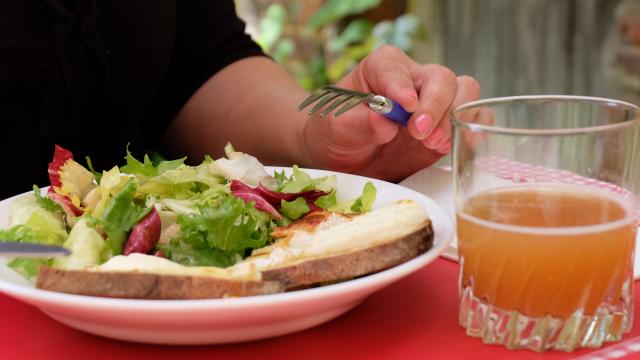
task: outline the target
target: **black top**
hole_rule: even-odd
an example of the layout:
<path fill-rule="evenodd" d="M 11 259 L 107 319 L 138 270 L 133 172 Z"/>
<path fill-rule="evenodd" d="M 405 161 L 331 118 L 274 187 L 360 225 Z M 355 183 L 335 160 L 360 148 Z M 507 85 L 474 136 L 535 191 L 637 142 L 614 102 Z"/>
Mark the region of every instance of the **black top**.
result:
<path fill-rule="evenodd" d="M 47 169 L 55 144 L 68 148 L 82 165 L 88 154 L 98 171 L 122 164 L 127 142 L 137 156 L 157 146 L 158 139 L 171 120 L 188 99 L 210 76 L 227 65 L 243 57 L 262 54 L 261 50 L 244 32 L 244 23 L 236 16 L 233 1 L 207 0 L 1 0 L 0 5 L 0 120 L 1 124 L 0 161 L 0 198 L 27 191 L 35 184 L 42 186 L 48 185 Z"/>

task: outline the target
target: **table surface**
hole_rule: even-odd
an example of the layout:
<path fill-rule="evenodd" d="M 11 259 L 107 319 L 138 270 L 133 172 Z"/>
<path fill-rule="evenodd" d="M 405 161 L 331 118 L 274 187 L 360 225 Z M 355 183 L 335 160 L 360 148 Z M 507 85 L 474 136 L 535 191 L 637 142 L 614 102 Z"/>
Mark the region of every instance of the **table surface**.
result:
<path fill-rule="evenodd" d="M 302 332 L 265 340 L 236 344 L 208 346 L 162 346 L 131 343 L 108 339 L 84 333 L 60 324 L 35 308 L 0 293 L 0 355 L 0 359 L 74 359 L 79 358 L 120 360 L 129 358 L 144 359 L 253 359 L 360 359 L 403 359 L 426 358 L 436 359 L 485 358 L 550 359 L 571 358 L 592 352 L 589 348 L 569 354 L 555 351 L 540 354 L 528 351 L 510 351 L 498 346 L 483 345 L 479 339 L 467 337 L 464 331 L 457 323 L 457 285 L 458 263 L 440 258 L 419 271 L 374 294 L 353 310 L 335 320 Z M 626 339 L 640 335 L 640 326 L 636 325 Z M 635 319 L 639 318 L 640 307 L 636 298 Z"/>

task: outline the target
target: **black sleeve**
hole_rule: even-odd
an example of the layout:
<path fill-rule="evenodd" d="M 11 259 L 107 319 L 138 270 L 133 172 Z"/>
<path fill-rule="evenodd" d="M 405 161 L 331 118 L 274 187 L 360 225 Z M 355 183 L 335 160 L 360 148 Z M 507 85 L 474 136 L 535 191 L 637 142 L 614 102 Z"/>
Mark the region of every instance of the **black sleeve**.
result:
<path fill-rule="evenodd" d="M 176 5 L 176 32 L 172 57 L 166 76 L 147 113 L 148 121 L 152 123 L 157 131 L 152 142 L 157 142 L 160 135 L 190 97 L 202 85 L 214 74 L 226 66 L 242 58 L 258 55 L 264 55 L 260 48 L 245 32 L 245 23 L 236 15 L 234 2 L 230 0 L 177 0 Z"/>

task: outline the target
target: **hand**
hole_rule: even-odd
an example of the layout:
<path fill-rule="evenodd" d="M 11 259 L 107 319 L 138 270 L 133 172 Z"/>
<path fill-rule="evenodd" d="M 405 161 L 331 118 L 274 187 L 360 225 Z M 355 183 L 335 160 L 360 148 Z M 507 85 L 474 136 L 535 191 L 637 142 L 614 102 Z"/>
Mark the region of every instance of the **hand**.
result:
<path fill-rule="evenodd" d="M 408 111 L 414 112 L 406 129 L 361 105 L 335 118 L 331 115 L 321 119 L 317 113 L 309 117 L 303 129 L 303 146 L 313 166 L 369 176 L 392 181 L 402 180 L 413 173 L 434 163 L 451 150 L 451 128 L 449 118 L 450 111 L 455 107 L 479 97 L 479 85 L 473 78 L 466 76 L 457 77 L 449 68 L 433 64 L 422 65 L 415 62 L 400 50 L 390 46 L 383 46 L 368 56 L 348 75 L 336 84 L 344 88 L 379 94 L 397 101 Z"/>

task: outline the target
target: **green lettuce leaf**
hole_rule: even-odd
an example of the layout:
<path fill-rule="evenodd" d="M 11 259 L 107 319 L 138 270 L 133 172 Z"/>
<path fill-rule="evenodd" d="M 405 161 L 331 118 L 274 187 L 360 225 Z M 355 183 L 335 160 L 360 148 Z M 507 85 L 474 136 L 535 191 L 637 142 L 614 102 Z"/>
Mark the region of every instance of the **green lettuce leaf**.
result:
<path fill-rule="evenodd" d="M 127 163 L 124 166 L 120 167 L 120 170 L 125 173 L 134 174 L 138 174 L 143 175 L 149 177 L 157 176 L 159 172 L 158 168 L 154 165 L 149 156 L 145 154 L 142 162 L 136 159 L 131 153 L 127 146 L 125 159 Z"/>
<path fill-rule="evenodd" d="M 45 230 L 38 228 L 30 228 L 25 225 L 17 225 L 12 228 L 0 230 L 0 241 L 7 242 L 19 242 L 34 243 L 53 244 L 60 245 L 58 237 L 53 241 L 47 237 L 51 234 Z M 26 258 L 15 258 L 7 263 L 8 266 L 28 280 L 33 282 L 36 278 L 38 267 L 42 265 L 50 265 L 53 261 L 50 259 L 44 259 L 40 258 L 36 259 Z"/>
<path fill-rule="evenodd" d="M 336 191 L 334 190 L 329 193 L 329 194 L 319 197 L 314 203 L 318 206 L 324 209 L 329 209 L 337 203 Z"/>
<path fill-rule="evenodd" d="M 166 252 L 165 256 L 174 261 L 187 265 L 211 265 L 225 267 L 248 254 L 253 249 L 263 247 L 270 239 L 270 234 L 273 224 L 269 215 L 258 210 L 251 204 L 232 196 L 218 198 L 217 204 L 200 206 L 197 213 L 178 216 L 177 221 L 180 226 L 180 233 L 170 241 L 168 245 L 159 247 Z"/>
<path fill-rule="evenodd" d="M 31 282 L 35 281 L 39 267 L 45 265 L 50 266 L 54 260 L 50 259 L 42 259 L 20 258 L 16 258 L 7 263 L 7 267 L 8 266 Z"/>
<path fill-rule="evenodd" d="M 215 248 L 195 248 L 184 243 L 173 243 L 175 244 L 159 245 L 156 247 L 161 250 L 162 250 L 166 257 L 173 261 L 186 266 L 204 266 L 227 267 L 231 266 L 242 259 L 240 255 Z"/>
<path fill-rule="evenodd" d="M 46 244 L 60 244 L 67 238 L 67 233 L 64 221 L 60 212 L 51 212 L 42 207 L 34 194 L 30 193 L 19 197 L 13 200 L 10 206 L 9 219 L 9 226 L 24 225 L 37 234 L 34 242 Z"/>
<path fill-rule="evenodd" d="M 374 201 L 375 203 L 376 195 L 377 191 L 375 187 L 371 182 L 367 182 L 365 185 L 361 196 L 355 200 L 351 208 L 352 211 L 362 213 L 371 211 Z"/>
<path fill-rule="evenodd" d="M 178 199 L 183 199 L 193 197 L 199 190 L 197 182 L 198 180 L 198 171 L 193 167 L 182 164 L 173 169 L 168 169 L 158 175 L 142 181 L 139 190 L 142 194 L 155 194 L 162 197 L 170 197 Z"/>
<path fill-rule="evenodd" d="M 107 243 L 110 250 L 111 256 L 122 254 L 124 243 L 126 239 L 126 233 L 130 231 L 132 227 L 150 211 L 150 208 L 145 207 L 144 204 L 138 204 L 134 198 L 136 191 L 136 183 L 131 178 L 127 183 L 119 193 L 118 193 L 110 200 L 105 209 L 102 218 L 98 220 L 104 227 L 104 229 L 107 234 Z"/>
<path fill-rule="evenodd" d="M 87 167 L 89 170 L 94 176 L 94 177 L 98 183 L 100 182 L 102 175 L 103 174 L 99 172 L 94 169 L 92 162 L 89 156 L 85 156 L 85 160 L 87 164 Z"/>
<path fill-rule="evenodd" d="M 179 167 L 184 165 L 184 161 L 186 160 L 186 157 L 185 157 L 173 160 L 165 160 L 160 162 L 157 167 L 159 173 L 163 173 L 166 171 L 178 169 Z"/>
<path fill-rule="evenodd" d="M 285 200 L 281 200 L 281 211 L 284 215 L 293 220 L 299 219 L 301 217 L 305 214 L 310 210 L 308 205 L 307 205 L 306 201 L 303 197 L 299 197 L 290 202 Z"/>
<path fill-rule="evenodd" d="M 37 203 L 43 208 L 48 211 L 53 212 L 58 212 L 62 213 L 62 207 L 57 203 L 48 197 L 41 195 L 41 191 L 38 186 L 34 184 L 33 187 L 34 194 L 36 198 Z"/>
<path fill-rule="evenodd" d="M 82 216 L 71 230 L 69 236 L 64 243 L 63 246 L 71 251 L 70 255 L 63 257 L 54 259 L 53 266 L 69 269 L 83 268 L 87 266 L 97 265 L 103 262 L 108 256 L 105 254 L 107 245 L 101 235 L 94 229 L 92 220 L 87 216 Z"/>
<path fill-rule="evenodd" d="M 350 212 L 354 212 L 361 213 L 371 211 L 373 204 L 375 201 L 377 191 L 375 187 L 371 182 L 367 182 L 363 188 L 362 195 L 354 199 L 343 201 L 338 201 L 333 205 L 328 208 L 329 211 Z"/>
<path fill-rule="evenodd" d="M 278 187 L 279 191 L 286 193 L 293 193 L 311 190 L 318 190 L 328 192 L 332 191 L 335 187 L 336 183 L 336 179 L 335 175 L 326 176 L 315 178 L 311 178 L 311 176 L 302 170 L 300 170 L 298 166 L 294 165 L 292 168 L 292 174 L 289 178 L 282 171 L 281 173 L 275 172 L 274 177 L 279 185 Z"/>
<path fill-rule="evenodd" d="M 235 147 L 234 149 L 233 145 L 229 142 L 228 141 L 224 148 L 225 154 L 228 158 L 232 153 L 236 152 Z"/>

